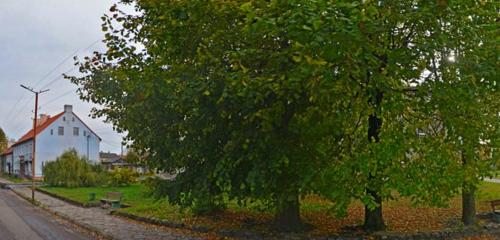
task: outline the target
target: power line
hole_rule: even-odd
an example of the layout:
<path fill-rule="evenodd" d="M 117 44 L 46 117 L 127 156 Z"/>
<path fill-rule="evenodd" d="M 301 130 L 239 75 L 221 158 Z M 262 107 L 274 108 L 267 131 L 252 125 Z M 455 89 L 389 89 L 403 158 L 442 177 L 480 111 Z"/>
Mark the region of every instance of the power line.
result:
<path fill-rule="evenodd" d="M 76 91 L 72 89 L 72 90 L 66 92 L 48 101 L 41 105 L 42 107 L 46 107 L 50 105 L 50 104 L 55 102 L 55 101 L 72 93 Z"/>
<path fill-rule="evenodd" d="M 57 80 L 62 79 L 64 74 L 68 74 L 69 73 L 78 67 L 76 66 L 73 67 L 67 71 L 63 73 L 63 74 L 52 80 L 42 87 L 43 88 L 49 87 L 51 85 L 57 81 Z"/>
<path fill-rule="evenodd" d="M 42 87 L 43 88 L 45 88 L 56 82 L 58 80 L 62 78 L 64 74 L 66 74 L 72 71 L 78 67 L 75 65 L 70 69 L 65 72 L 60 76 L 54 79 Z M 84 51 L 90 50 L 89 49 L 100 41 L 101 40 L 97 40 L 95 41 L 84 49 Z M 77 50 L 75 53 L 79 51 L 81 50 Z M 75 55 L 74 53 L 73 55 Z"/>
<path fill-rule="evenodd" d="M 21 107 L 19 111 L 15 114 L 13 118 L 10 118 L 8 123 L 7 126 L 10 126 L 13 121 L 15 122 L 22 112 L 22 110 L 26 108 L 28 105 L 30 101 L 29 100 L 29 99 L 27 100 L 23 106 L 24 107 Z"/>
<path fill-rule="evenodd" d="M 66 57 L 60 62 L 52 69 L 39 80 L 35 83 L 35 87 L 39 85 L 44 80 L 54 72 L 63 64 L 70 58 L 74 56 L 79 50 L 76 50 L 71 54 Z M 6 121 L 8 126 L 9 125 L 10 125 L 12 120 L 15 120 L 15 118 L 13 119 L 10 117 L 12 113 L 17 106 L 22 100 L 26 96 L 26 92 L 24 92 L 22 96 L 19 99 L 12 107 L 7 116 L 8 117 Z M 16 118 L 18 117 L 23 108 L 24 109 L 27 105 L 29 103 L 27 103 L 15 114 Z M 44 87 L 41 88 L 45 88 L 45 85 Z"/>
<path fill-rule="evenodd" d="M 23 93 L 19 99 L 17 101 L 12 107 L 9 111 L 7 115 L 6 114 L 7 118 L 5 120 L 6 125 L 10 124 L 10 121 L 7 120 L 11 120 L 11 115 L 12 117 L 11 113 L 12 114 L 16 106 L 19 104 L 26 94 L 26 92 L 23 92 Z"/>
<path fill-rule="evenodd" d="M 74 56 L 79 50 L 77 48 L 77 50 L 73 52 L 73 53 L 69 55 L 60 62 L 50 71 L 41 79 L 33 86 L 36 87 L 40 84 L 40 83 L 54 72 L 70 58 Z"/>
<path fill-rule="evenodd" d="M 24 108 L 28 105 L 29 101 L 21 108 L 16 112 L 18 113 L 13 114 L 15 109 L 24 98 L 26 95 L 26 93 L 23 93 L 23 94 L 18 100 L 12 107 L 9 111 L 9 115 L 8 113 L 7 118 L 5 121 L 6 125 L 10 126 L 10 125 L 14 119 L 15 121 Z M 65 58 L 60 62 L 51 70 L 40 79 L 35 85 L 35 87 L 39 85 L 41 83 L 61 66 L 70 58 L 74 56 L 81 49 L 78 49 L 72 53 Z M 93 42 L 84 49 L 86 51 L 90 49 L 93 46 L 101 40 L 99 39 Z M 59 77 L 53 80 L 49 83 L 44 86 L 43 88 L 47 87 L 55 82 L 62 77 L 60 75 Z M 73 68 L 65 72 L 68 73 L 76 68 L 76 66 L 73 67 Z M 12 116 L 16 116 L 14 118 L 10 117 Z"/>

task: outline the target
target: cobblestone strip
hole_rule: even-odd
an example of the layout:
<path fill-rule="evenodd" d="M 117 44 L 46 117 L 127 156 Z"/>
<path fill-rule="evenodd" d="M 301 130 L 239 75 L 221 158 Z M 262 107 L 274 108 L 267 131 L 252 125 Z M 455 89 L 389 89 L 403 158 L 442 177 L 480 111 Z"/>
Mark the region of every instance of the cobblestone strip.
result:
<path fill-rule="evenodd" d="M 128 240 L 141 240 L 145 239 L 152 240 L 190 240 L 195 238 L 187 236 L 183 236 L 177 233 L 167 232 L 155 227 L 139 224 L 109 215 L 108 211 L 98 208 L 84 208 L 75 206 L 54 198 L 42 193 L 37 192 L 35 196 L 36 200 L 45 208 L 54 213 L 70 220 L 85 227 L 95 230 L 108 237 L 113 239 Z M 31 190 L 27 188 L 16 188 L 15 190 L 18 194 L 31 197 Z"/>

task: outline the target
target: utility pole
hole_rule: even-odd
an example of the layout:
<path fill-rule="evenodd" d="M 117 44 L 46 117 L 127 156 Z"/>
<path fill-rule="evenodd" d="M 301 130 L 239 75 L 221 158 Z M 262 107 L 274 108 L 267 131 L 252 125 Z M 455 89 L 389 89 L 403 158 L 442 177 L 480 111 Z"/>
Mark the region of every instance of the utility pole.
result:
<path fill-rule="evenodd" d="M 20 86 L 31 92 L 35 94 L 35 107 L 34 114 L 33 131 L 32 152 L 32 165 L 31 163 L 32 171 L 32 200 L 34 203 L 35 199 L 35 162 L 36 146 L 37 126 L 38 105 L 38 98 L 39 94 L 49 91 L 49 89 L 37 91 L 34 91 L 33 88 L 27 87 L 23 85 Z"/>

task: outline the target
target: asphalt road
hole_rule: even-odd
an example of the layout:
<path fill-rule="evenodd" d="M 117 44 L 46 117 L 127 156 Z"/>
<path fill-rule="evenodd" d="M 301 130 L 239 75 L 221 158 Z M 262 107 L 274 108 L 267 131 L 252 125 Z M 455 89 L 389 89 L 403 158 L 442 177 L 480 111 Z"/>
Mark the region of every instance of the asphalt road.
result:
<path fill-rule="evenodd" d="M 88 240 L 93 239 L 88 234 L 81 231 L 50 214 L 34 207 L 10 191 L 6 190 L 0 189 L 0 240 Z"/>

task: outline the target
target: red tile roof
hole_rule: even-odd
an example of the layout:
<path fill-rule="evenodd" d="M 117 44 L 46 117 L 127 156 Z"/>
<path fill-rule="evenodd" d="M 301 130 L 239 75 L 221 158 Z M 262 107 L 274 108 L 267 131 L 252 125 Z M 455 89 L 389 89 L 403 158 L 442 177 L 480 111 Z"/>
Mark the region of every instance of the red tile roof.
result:
<path fill-rule="evenodd" d="M 38 135 L 60 117 L 65 113 L 63 112 L 60 113 L 52 117 L 47 120 L 42 124 L 38 126 L 36 130 L 37 130 L 36 135 Z M 13 147 L 27 141 L 32 139 L 34 136 L 34 131 L 32 128 L 29 132 L 24 135 L 15 143 L 11 146 Z"/>

